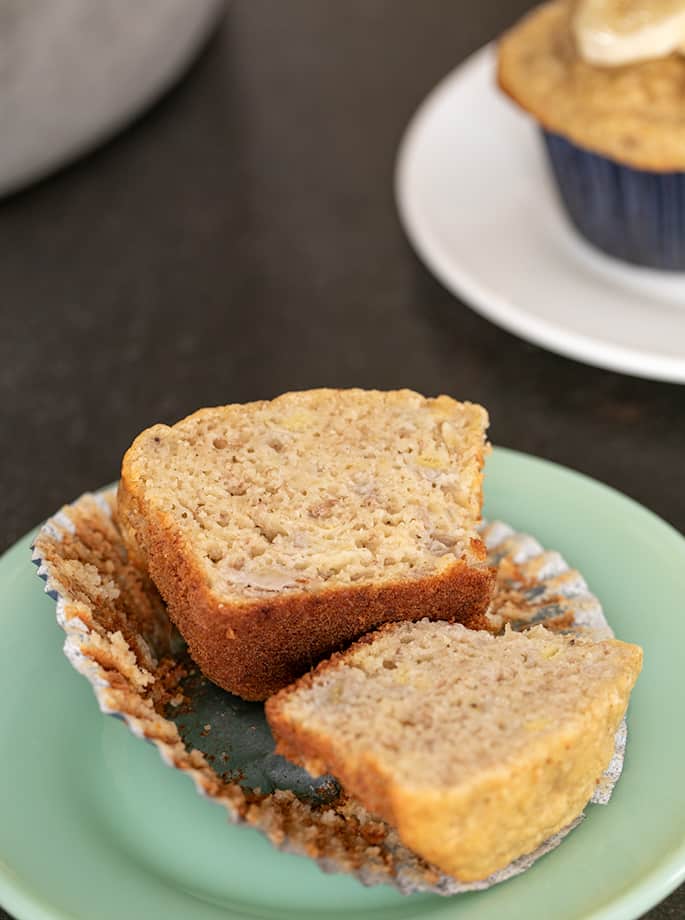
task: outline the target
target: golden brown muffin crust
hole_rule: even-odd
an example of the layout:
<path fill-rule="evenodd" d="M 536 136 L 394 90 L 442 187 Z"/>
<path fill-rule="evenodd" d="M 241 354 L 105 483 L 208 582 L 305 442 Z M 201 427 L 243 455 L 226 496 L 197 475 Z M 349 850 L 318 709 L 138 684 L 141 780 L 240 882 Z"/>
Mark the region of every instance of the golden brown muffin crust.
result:
<path fill-rule="evenodd" d="M 553 0 L 532 11 L 504 36 L 499 44 L 497 77 L 500 88 L 549 131 L 562 135 L 582 147 L 633 168 L 660 172 L 685 171 L 685 57 L 675 54 L 665 58 L 618 67 L 601 67 L 589 64 L 580 57 L 570 27 L 572 4 L 567 0 Z"/>

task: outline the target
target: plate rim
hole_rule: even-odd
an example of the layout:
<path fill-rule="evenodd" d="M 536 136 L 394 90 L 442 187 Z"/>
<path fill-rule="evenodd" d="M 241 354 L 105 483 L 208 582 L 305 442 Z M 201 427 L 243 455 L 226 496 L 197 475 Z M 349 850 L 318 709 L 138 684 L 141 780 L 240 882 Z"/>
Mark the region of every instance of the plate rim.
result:
<path fill-rule="evenodd" d="M 685 879 L 685 840 L 669 852 L 668 856 L 646 873 L 631 883 L 629 888 L 616 898 L 577 920 L 633 920 L 671 894 Z M 667 538 L 677 541 L 685 557 L 685 536 L 671 524 L 633 498 L 617 489 L 586 474 L 550 460 L 506 447 L 495 447 L 495 453 L 507 457 L 511 462 L 532 464 L 550 468 L 555 472 L 581 481 L 584 485 L 601 491 L 611 500 L 629 504 L 631 510 L 661 530 Z M 29 883 L 13 874 L 0 860 L 0 902 L 4 908 L 20 920 L 74 920 L 74 915 L 47 904 L 44 899 L 33 893 Z M 8 548 L 0 557 L 0 588 L 4 579 L 16 577 L 24 568 L 34 575 L 30 559 L 30 544 L 41 524 L 30 530 Z M 25 567 L 20 561 L 24 555 Z"/>
<path fill-rule="evenodd" d="M 510 300 L 492 292 L 470 272 L 460 267 L 442 245 L 422 207 L 414 186 L 415 151 L 422 139 L 424 127 L 433 116 L 436 107 L 455 92 L 455 86 L 477 69 L 494 65 L 495 42 L 490 42 L 473 53 L 443 77 L 423 99 L 411 117 L 402 136 L 396 156 L 394 174 L 394 197 L 399 220 L 412 247 L 420 259 L 448 290 L 480 315 L 512 334 L 552 352 L 585 364 L 638 377 L 685 384 L 685 359 L 661 355 L 652 351 L 629 348 L 566 329 L 554 323 L 530 314 Z"/>

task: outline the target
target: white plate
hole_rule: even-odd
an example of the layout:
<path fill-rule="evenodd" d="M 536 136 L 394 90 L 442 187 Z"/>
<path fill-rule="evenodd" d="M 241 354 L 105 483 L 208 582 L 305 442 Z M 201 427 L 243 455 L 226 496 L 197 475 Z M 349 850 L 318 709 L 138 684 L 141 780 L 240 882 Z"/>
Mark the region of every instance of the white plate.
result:
<path fill-rule="evenodd" d="M 396 195 L 401 219 L 413 246 L 432 271 L 452 291 L 493 322 L 526 339 L 551 350 L 591 364 L 636 375 L 685 383 L 685 274 L 671 274 L 633 267 L 608 257 L 586 243 L 566 220 L 548 172 L 537 127 L 496 89 L 494 51 L 489 45 L 444 79 L 426 99 L 408 127 L 399 152 L 396 176 Z"/>

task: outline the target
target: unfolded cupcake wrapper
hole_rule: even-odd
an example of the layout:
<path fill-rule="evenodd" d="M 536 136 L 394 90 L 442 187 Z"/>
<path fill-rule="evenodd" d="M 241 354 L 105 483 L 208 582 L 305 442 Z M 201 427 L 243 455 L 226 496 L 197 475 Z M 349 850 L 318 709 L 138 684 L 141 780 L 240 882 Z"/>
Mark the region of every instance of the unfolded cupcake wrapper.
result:
<path fill-rule="evenodd" d="M 129 562 L 116 522 L 115 493 L 87 494 L 46 522 L 34 542 L 33 559 L 51 597 L 56 601 L 58 622 L 66 634 L 64 652 L 74 668 L 89 680 L 102 712 L 120 717 L 135 735 L 154 744 L 165 763 L 189 775 L 199 792 L 224 806 L 231 821 L 261 829 L 276 847 L 314 859 L 325 872 L 349 872 L 365 885 L 392 884 L 404 893 L 425 892 L 448 895 L 488 888 L 523 872 L 552 849 L 582 820 L 583 816 L 539 847 L 481 882 L 464 884 L 442 873 L 404 846 L 394 829 L 342 794 L 333 776 L 316 779 L 276 754 L 262 704 L 244 702 L 209 683 L 195 668 L 152 583 Z M 497 568 L 497 587 L 489 614 L 495 627 L 521 629 L 540 623 L 567 632 L 605 639 L 612 635 L 599 603 L 577 571 L 570 569 L 559 553 L 546 551 L 530 536 L 518 534 L 505 523 L 484 524 L 482 532 L 491 564 Z M 596 789 L 591 802 L 606 805 L 622 770 L 626 739 L 625 720 L 616 734 L 614 756 Z"/>
<path fill-rule="evenodd" d="M 560 135 L 542 130 L 544 143 L 563 205 L 572 223 L 587 240 L 610 256 L 641 266 L 670 271 L 685 271 L 685 172 L 661 173 L 635 169 L 582 148 Z"/>

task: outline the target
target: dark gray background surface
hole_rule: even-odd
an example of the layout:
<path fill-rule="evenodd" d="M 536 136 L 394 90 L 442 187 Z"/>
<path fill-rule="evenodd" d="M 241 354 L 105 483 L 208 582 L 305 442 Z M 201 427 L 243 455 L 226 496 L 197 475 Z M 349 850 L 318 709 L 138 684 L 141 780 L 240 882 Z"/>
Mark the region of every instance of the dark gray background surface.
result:
<path fill-rule="evenodd" d="M 619 488 L 685 531 L 685 388 L 612 374 L 557 357 L 501 331 L 459 303 L 433 279 L 413 254 L 396 218 L 392 186 L 395 153 L 404 127 L 417 105 L 443 75 L 533 5 L 525 0 L 351 0 L 335 3 L 318 0 L 234 0 L 220 31 L 183 84 L 117 141 L 50 180 L 0 204 L 0 550 L 69 499 L 116 478 L 121 455 L 137 432 L 155 421 L 171 422 L 200 406 L 274 396 L 284 390 L 316 386 L 408 387 L 480 401 L 490 409 L 492 441 L 561 462 Z M 685 888 L 646 915 L 652 920 L 685 918 Z"/>

